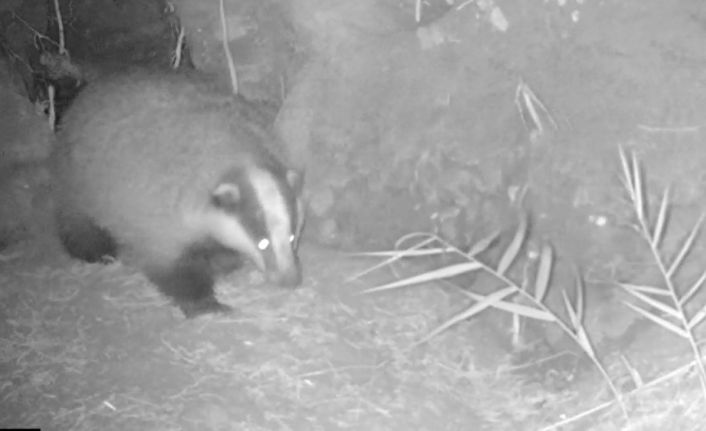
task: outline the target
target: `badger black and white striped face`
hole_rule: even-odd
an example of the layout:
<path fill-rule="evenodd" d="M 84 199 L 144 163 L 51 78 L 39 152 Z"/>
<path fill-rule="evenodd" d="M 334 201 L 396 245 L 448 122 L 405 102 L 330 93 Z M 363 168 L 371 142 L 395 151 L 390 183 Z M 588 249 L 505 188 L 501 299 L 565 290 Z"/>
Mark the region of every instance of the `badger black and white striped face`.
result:
<path fill-rule="evenodd" d="M 301 175 L 295 171 L 288 171 L 283 175 L 277 175 L 271 171 L 260 168 L 252 168 L 227 176 L 212 192 L 212 201 L 215 211 L 212 215 L 211 236 L 223 245 L 248 256 L 267 277 L 270 281 L 280 285 L 295 286 L 301 283 L 301 270 L 297 252 L 298 242 L 304 222 L 303 205 L 301 199 Z"/>

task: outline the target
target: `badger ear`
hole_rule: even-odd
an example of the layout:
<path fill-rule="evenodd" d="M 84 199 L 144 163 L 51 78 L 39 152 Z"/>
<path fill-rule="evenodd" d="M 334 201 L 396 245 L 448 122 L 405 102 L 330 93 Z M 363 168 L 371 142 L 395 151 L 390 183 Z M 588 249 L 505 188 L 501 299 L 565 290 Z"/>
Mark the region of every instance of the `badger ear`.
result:
<path fill-rule="evenodd" d="M 302 171 L 291 169 L 286 172 L 286 178 L 289 185 L 297 194 L 301 194 L 302 190 L 304 178 L 304 174 Z"/>
<path fill-rule="evenodd" d="M 223 207 L 235 206 L 241 201 L 241 193 L 240 188 L 235 183 L 225 182 L 218 185 L 212 192 L 212 200 L 216 206 Z"/>

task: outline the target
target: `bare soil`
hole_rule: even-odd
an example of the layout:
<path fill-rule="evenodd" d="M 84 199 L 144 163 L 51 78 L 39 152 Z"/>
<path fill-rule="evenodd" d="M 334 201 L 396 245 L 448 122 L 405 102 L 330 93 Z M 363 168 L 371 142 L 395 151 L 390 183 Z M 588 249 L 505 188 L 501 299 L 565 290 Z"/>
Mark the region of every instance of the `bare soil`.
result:
<path fill-rule="evenodd" d="M 455 288 L 427 285 L 379 294 L 362 294 L 362 290 L 393 278 L 387 269 L 355 281 L 346 281 L 375 262 L 307 245 L 302 254 L 307 276 L 303 287 L 294 291 L 265 286 L 257 272 L 244 270 L 219 282 L 219 296 L 238 310 L 233 315 L 214 315 L 186 321 L 142 276 L 118 263 L 107 266 L 80 264 L 52 252 L 53 245 L 24 243 L 5 250 L 0 262 L 1 304 L 0 362 L 3 376 L 0 401 L 0 424 L 7 426 L 39 426 L 46 430 L 273 430 L 409 430 L 535 430 L 607 403 L 603 408 L 561 429 L 594 430 L 693 428 L 704 420 L 697 377 L 683 373 L 631 394 L 635 387 L 618 354 L 625 354 L 646 381 L 689 363 L 688 351 L 661 328 L 639 334 L 631 344 L 604 356 L 634 416 L 626 423 L 594 369 L 577 349 L 556 350 L 541 341 L 541 333 L 522 351 L 510 347 L 506 321 L 493 311 L 458 325 L 423 345 L 413 344 L 447 317 L 472 304 Z M 405 265 L 397 268 L 397 275 L 421 269 Z"/>
<path fill-rule="evenodd" d="M 474 305 L 461 289 L 445 285 L 423 285 L 376 294 L 362 294 L 364 289 L 436 266 L 441 262 L 407 263 L 348 280 L 378 262 L 305 243 L 301 254 L 307 277 L 301 289 L 285 290 L 265 286 L 256 271 L 244 270 L 220 281 L 218 295 L 238 312 L 186 320 L 138 273 L 118 263 L 107 266 L 81 264 L 67 258 L 51 238 L 46 205 L 16 202 L 2 194 L 0 214 L 17 214 L 21 231 L 36 218 L 39 235 L 0 244 L 0 426 L 68 430 L 627 430 L 706 429 L 704 400 L 686 343 L 626 308 L 615 282 L 655 283 L 658 275 L 646 247 L 632 227 L 633 218 L 620 182 L 619 144 L 636 151 L 645 162 L 652 208 L 666 184 L 674 184 L 674 201 L 664 252 L 670 258 L 703 209 L 704 189 L 703 113 L 706 109 L 706 55 L 702 52 L 706 14 L 699 1 L 669 2 L 587 1 L 580 23 L 574 26 L 566 8 L 551 4 L 553 14 L 537 21 L 536 9 L 523 2 L 508 2 L 511 22 L 520 22 L 520 31 L 504 35 L 470 19 L 470 8 L 437 21 L 441 45 L 420 49 L 414 30 L 383 40 L 397 51 L 374 39 L 366 57 L 339 48 L 337 59 L 307 65 L 311 72 L 285 100 L 312 118 L 309 125 L 294 116 L 290 130 L 315 128 L 312 164 L 321 167 L 309 188 L 324 188 L 337 207 L 324 215 L 316 239 L 326 239 L 326 222 L 336 221 L 333 240 L 352 249 L 385 247 L 402 234 L 429 224 L 429 217 L 406 192 L 416 168 L 422 166 L 419 200 L 437 201 L 428 211 L 444 214 L 447 196 L 469 198 L 461 203 L 477 212 L 440 229 L 473 241 L 518 219 L 508 208 L 508 192 L 528 187 L 527 209 L 534 218 L 532 241 L 521 259 L 528 259 L 540 240 L 554 244 L 558 263 L 547 302 L 554 310 L 563 310 L 562 287 L 572 292 L 575 265 L 583 271 L 588 289 L 583 322 L 628 411 L 626 419 L 587 356 L 554 326 L 526 323 L 521 347 L 511 345 L 511 316 L 493 309 L 462 322 L 424 344 L 414 344 L 455 313 Z M 531 146 L 512 99 L 520 76 L 530 83 L 562 127 Z M 679 279 L 686 287 L 703 272 L 703 244 L 699 238 Z M 501 287 L 481 277 L 456 280 L 465 288 L 490 292 Z M 339 169 L 327 156 L 350 168 L 336 180 L 329 171 Z M 0 136 L 8 136 L 18 121 L 4 121 Z M 338 32 L 338 21 L 323 19 L 317 24 Z M 400 174 L 388 169 L 398 160 Z M 483 256 L 494 264 L 497 255 Z M 408 72 L 404 80 L 393 72 Z"/>

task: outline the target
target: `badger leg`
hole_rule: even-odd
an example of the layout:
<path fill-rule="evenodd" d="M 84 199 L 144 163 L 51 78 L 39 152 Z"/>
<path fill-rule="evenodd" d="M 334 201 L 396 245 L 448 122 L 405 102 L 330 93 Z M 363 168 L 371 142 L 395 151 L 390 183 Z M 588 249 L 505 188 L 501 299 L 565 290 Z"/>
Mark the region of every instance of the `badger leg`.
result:
<path fill-rule="evenodd" d="M 146 275 L 158 288 L 162 293 L 173 301 L 182 311 L 187 318 L 193 318 L 203 314 L 212 313 L 225 313 L 232 311 L 230 307 L 219 302 L 216 298 L 214 292 L 214 283 L 213 268 L 206 255 L 187 250 L 172 265 L 148 265 L 144 270 Z"/>
<path fill-rule="evenodd" d="M 223 275 L 227 275 L 241 268 L 243 265 L 242 257 L 238 253 L 227 251 L 217 251 L 209 256 L 209 263 L 215 274 Z"/>
<path fill-rule="evenodd" d="M 205 240 L 195 244 L 190 247 L 183 258 L 208 264 L 210 269 L 210 273 L 216 276 L 225 276 L 239 269 L 243 266 L 243 260 L 241 255 L 233 250 L 229 249 L 214 241 L 210 240 Z"/>
<path fill-rule="evenodd" d="M 61 211 L 57 211 L 55 215 L 56 227 L 59 238 L 66 251 L 73 257 L 91 263 L 106 263 L 117 257 L 118 247 L 117 243 L 111 234 L 106 230 L 98 226 L 88 217 L 83 215 Z"/>
<path fill-rule="evenodd" d="M 243 266 L 242 256 L 238 253 L 212 241 L 207 241 L 195 245 L 190 248 L 189 252 L 192 259 L 198 259 L 208 263 L 212 274 L 219 276 L 227 275 L 239 269 Z"/>

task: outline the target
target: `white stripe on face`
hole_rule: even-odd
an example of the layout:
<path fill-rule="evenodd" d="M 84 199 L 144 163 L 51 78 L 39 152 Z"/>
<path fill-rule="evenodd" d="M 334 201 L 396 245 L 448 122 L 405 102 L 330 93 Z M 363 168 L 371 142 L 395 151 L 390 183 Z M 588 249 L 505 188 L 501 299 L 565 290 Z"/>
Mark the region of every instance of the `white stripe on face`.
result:
<path fill-rule="evenodd" d="M 241 223 L 235 216 L 221 212 L 213 212 L 207 222 L 212 235 L 223 245 L 235 251 L 241 252 L 251 258 L 260 271 L 266 272 L 266 265 L 261 252 Z"/>
<path fill-rule="evenodd" d="M 271 281 L 281 284 L 290 285 L 299 284 L 301 276 L 296 257 L 292 248 L 293 244 L 291 240 L 293 233 L 290 213 L 287 203 L 279 184 L 270 172 L 258 169 L 254 169 L 249 172 L 249 178 L 255 195 L 262 208 L 266 227 L 266 231 L 269 235 L 270 249 L 274 262 L 269 263 L 269 259 L 265 258 L 267 268 L 266 272 Z M 265 256 L 269 253 L 265 251 Z"/>

